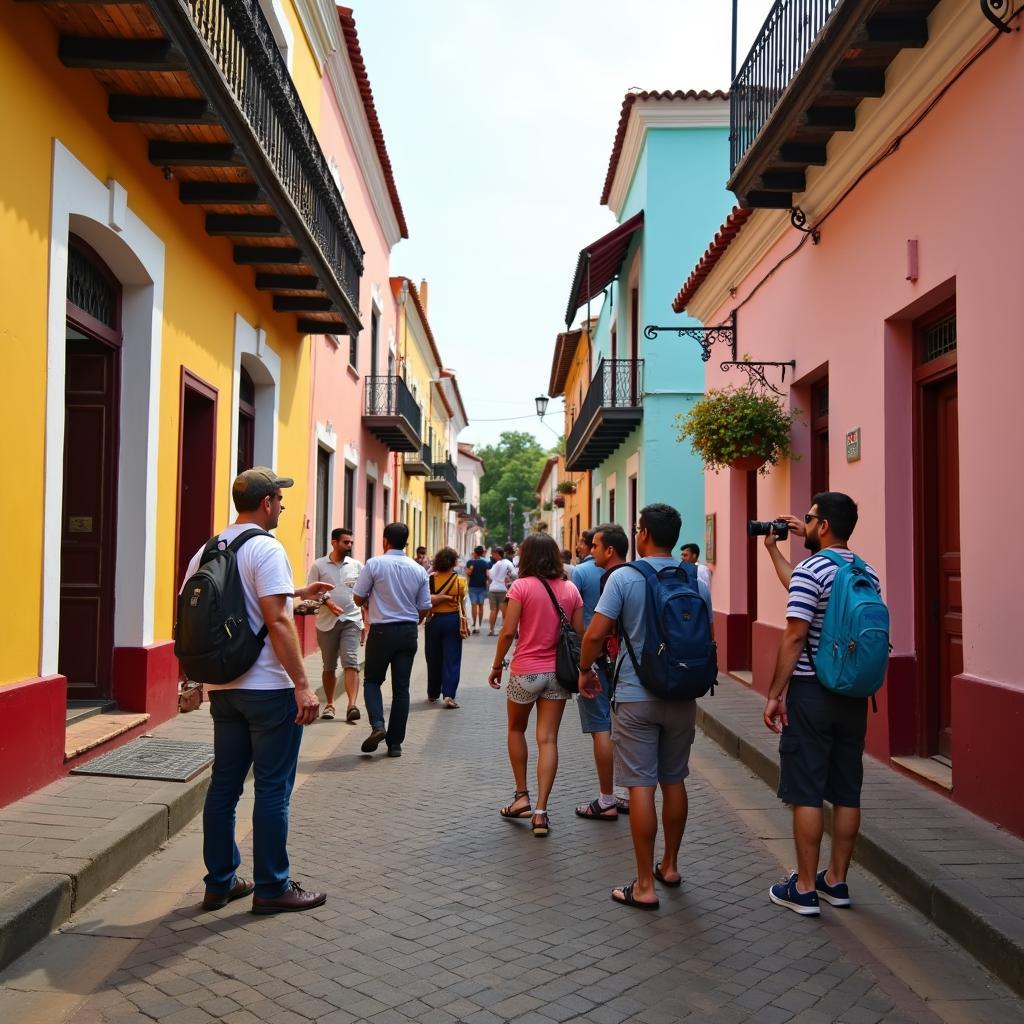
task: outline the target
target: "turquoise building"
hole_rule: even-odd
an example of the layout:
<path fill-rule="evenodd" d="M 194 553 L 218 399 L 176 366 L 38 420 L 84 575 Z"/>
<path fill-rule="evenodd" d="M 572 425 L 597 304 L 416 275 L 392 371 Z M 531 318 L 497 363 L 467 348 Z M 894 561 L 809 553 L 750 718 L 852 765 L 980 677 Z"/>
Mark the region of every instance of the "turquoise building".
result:
<path fill-rule="evenodd" d="M 594 318 L 589 387 L 565 396 L 571 425 L 566 441 L 565 467 L 568 472 L 591 471 L 591 524 L 612 520 L 634 529 L 639 508 L 653 501 L 667 502 L 680 510 L 684 524 L 680 543 L 694 541 L 704 547 L 704 467 L 687 443 L 677 442 L 676 417 L 704 394 L 704 367 L 698 342 L 666 332 L 649 339 L 644 336 L 645 326 L 701 326 L 697 320 L 672 313 L 671 302 L 682 276 L 696 263 L 731 207 L 724 185 L 728 177 L 729 105 L 725 92 L 631 92 L 625 98 L 601 202 L 610 208 L 620 226 L 580 251 L 566 315 L 567 327 L 581 314 Z M 730 358 L 726 351 L 711 357 Z"/>

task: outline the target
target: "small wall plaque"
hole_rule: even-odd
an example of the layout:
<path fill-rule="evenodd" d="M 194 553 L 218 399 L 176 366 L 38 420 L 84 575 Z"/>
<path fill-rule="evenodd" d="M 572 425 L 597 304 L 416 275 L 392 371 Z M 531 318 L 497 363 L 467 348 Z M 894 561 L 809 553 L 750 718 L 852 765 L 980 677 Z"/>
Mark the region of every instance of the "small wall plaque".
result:
<path fill-rule="evenodd" d="M 91 533 L 93 530 L 93 517 L 87 516 L 70 516 L 68 522 L 68 533 Z"/>
<path fill-rule="evenodd" d="M 847 462 L 852 462 L 859 461 L 861 457 L 861 430 L 859 427 L 847 432 L 845 436 L 846 454 L 846 458 Z"/>
<path fill-rule="evenodd" d="M 704 560 L 706 564 L 714 564 L 716 561 L 716 513 L 711 513 L 705 515 L 705 541 Z"/>

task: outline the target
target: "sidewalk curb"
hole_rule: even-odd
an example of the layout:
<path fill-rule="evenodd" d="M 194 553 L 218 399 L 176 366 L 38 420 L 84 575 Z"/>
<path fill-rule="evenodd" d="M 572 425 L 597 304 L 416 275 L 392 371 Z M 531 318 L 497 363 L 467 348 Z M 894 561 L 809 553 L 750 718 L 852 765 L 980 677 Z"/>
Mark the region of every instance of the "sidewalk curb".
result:
<path fill-rule="evenodd" d="M 131 808 L 103 828 L 69 846 L 62 856 L 51 861 L 43 868 L 24 879 L 0 897 L 0 969 L 4 968 L 68 920 L 73 914 L 153 853 L 194 818 L 201 810 L 211 773 L 207 769 L 186 784 L 169 784 L 159 789 L 142 804 Z"/>
<path fill-rule="evenodd" d="M 863 825 L 857 841 L 854 859 L 931 921 L 1017 994 L 1024 995 L 1024 926 L 1010 915 L 984 914 L 970 900 L 963 883 L 948 876 L 941 867 L 870 822 Z M 778 787 L 779 763 L 737 733 L 703 704 L 697 703 L 697 725 L 705 735 L 746 766 L 774 790 Z M 825 828 L 831 834 L 831 806 L 825 805 Z"/>

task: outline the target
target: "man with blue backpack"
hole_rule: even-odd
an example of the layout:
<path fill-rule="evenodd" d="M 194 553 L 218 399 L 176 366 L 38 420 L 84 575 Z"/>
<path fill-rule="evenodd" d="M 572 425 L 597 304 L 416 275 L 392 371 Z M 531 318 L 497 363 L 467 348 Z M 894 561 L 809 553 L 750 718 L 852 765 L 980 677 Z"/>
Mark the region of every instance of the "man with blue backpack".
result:
<path fill-rule="evenodd" d="M 621 643 L 612 681 L 612 733 L 616 781 L 629 789 L 630 824 L 636 862 L 636 880 L 611 891 L 612 900 L 638 909 L 656 910 L 659 904 L 654 881 L 673 889 L 682 884 L 677 862 L 688 811 L 685 783 L 696 724 L 696 699 L 712 689 L 717 675 L 710 594 L 697 577 L 696 566 L 678 561 L 671 555 L 680 535 L 681 518 L 676 508 L 657 502 L 640 510 L 635 546 L 640 557 L 609 575 L 582 643 L 579 688 L 582 699 L 593 699 L 601 687 L 592 665 L 601 655 L 606 638 L 616 626 Z M 655 845 L 659 828 L 654 793 L 659 786 L 662 793 L 662 821 L 665 843 L 664 854 L 655 865 Z"/>
<path fill-rule="evenodd" d="M 786 517 L 793 531 L 802 536 L 811 555 L 792 568 L 788 578 L 787 626 L 782 638 L 763 716 L 766 727 L 780 734 L 780 779 L 778 797 L 792 806 L 797 871 L 769 890 L 770 901 L 807 917 L 820 914 L 820 898 L 838 908 L 852 905 L 846 876 L 860 824 L 860 803 L 868 700 L 882 685 L 889 656 L 889 618 L 875 570 L 847 547 L 859 517 L 856 503 L 847 495 L 839 492 L 817 493 L 803 523 Z M 824 824 L 823 800 L 833 804 L 832 848 L 828 867 L 817 870 Z M 782 556 L 777 550 L 771 554 L 778 570 Z"/>

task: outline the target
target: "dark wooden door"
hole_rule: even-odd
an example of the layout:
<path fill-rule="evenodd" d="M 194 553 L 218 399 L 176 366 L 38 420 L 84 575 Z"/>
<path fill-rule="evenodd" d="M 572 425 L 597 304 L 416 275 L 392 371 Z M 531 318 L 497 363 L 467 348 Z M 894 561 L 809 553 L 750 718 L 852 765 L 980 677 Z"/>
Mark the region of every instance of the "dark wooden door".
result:
<path fill-rule="evenodd" d="M 728 667 L 743 670 L 751 670 L 753 662 L 753 627 L 757 613 L 758 596 L 757 577 L 758 571 L 759 539 L 748 541 L 746 571 L 746 626 L 743 643 L 736 648 L 740 663 Z M 746 490 L 745 499 L 747 520 L 757 519 L 757 471 L 750 471 L 745 474 L 746 482 Z"/>
<path fill-rule="evenodd" d="M 376 495 L 376 483 L 371 479 L 367 477 L 366 486 L 365 531 L 365 561 L 373 556 L 375 530 L 374 526 Z"/>
<path fill-rule="evenodd" d="M 330 480 L 331 454 L 323 448 L 318 446 L 317 451 L 316 502 L 316 526 L 315 553 L 316 557 L 324 557 L 329 550 L 331 528 L 330 523 L 331 516 L 330 501 Z"/>
<path fill-rule="evenodd" d="M 216 390 L 183 368 L 182 373 L 181 394 L 179 467 L 175 594 L 180 589 L 189 562 L 199 548 L 209 540 L 213 532 L 216 441 Z"/>
<path fill-rule="evenodd" d="M 927 753 L 950 758 L 952 733 L 951 680 L 963 671 L 963 642 L 961 580 L 958 423 L 958 388 L 956 375 L 952 374 L 924 387 L 922 396 L 923 502 L 920 510 L 923 545 L 924 590 L 923 601 L 925 643 L 922 664 L 925 675 L 925 718 Z"/>
<path fill-rule="evenodd" d="M 103 699 L 109 697 L 113 639 L 119 388 L 120 349 L 90 336 L 68 324 L 66 348 L 65 420 L 58 671 L 68 679 L 68 696 L 77 699 Z"/>

